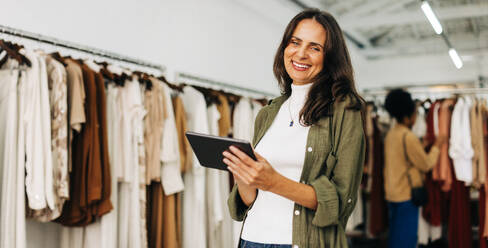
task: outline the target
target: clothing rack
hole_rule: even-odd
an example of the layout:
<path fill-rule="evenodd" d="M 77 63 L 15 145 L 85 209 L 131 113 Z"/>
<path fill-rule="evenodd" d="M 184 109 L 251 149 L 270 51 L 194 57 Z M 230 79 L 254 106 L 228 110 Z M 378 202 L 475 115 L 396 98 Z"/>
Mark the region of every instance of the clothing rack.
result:
<path fill-rule="evenodd" d="M 227 83 L 217 81 L 194 75 L 187 73 L 182 72 L 178 72 L 176 75 L 176 82 L 182 82 L 190 84 L 193 84 L 198 86 L 209 87 L 216 90 L 222 90 L 226 91 L 240 95 L 251 97 L 256 97 L 273 98 L 278 95 L 262 91 L 237 86 Z"/>
<path fill-rule="evenodd" d="M 465 88 L 455 88 L 437 87 L 421 88 L 417 89 L 413 88 L 409 89 L 408 87 L 400 87 L 408 90 L 412 95 L 419 94 L 430 94 L 434 95 L 439 94 L 488 94 L 488 88 L 477 88 L 473 87 Z M 368 90 L 364 90 L 362 93 L 363 96 L 367 97 L 386 96 L 390 89 L 386 89 Z"/>
<path fill-rule="evenodd" d="M 156 70 L 162 73 L 167 69 L 164 66 L 146 61 L 130 57 L 109 51 L 91 47 L 78 44 L 35 33 L 0 25 L 0 33 L 12 36 L 30 40 L 68 49 L 109 59 L 123 62 L 142 67 L 149 68 Z"/>

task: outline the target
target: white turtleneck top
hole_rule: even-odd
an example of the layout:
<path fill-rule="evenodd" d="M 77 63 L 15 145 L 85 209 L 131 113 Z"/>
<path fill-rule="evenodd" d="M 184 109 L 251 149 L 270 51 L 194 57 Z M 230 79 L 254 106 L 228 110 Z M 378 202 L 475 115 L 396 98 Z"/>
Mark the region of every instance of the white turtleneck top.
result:
<path fill-rule="evenodd" d="M 305 158 L 307 137 L 310 127 L 305 127 L 300 124 L 299 119 L 299 114 L 306 101 L 312 83 L 304 85 L 296 85 L 292 84 L 292 94 L 282 105 L 272 124 L 254 150 L 264 157 L 278 173 L 290 179 L 299 182 Z M 294 202 L 279 195 L 269 192 L 259 190 L 257 197 L 253 206 L 249 211 L 243 227 L 242 239 L 253 242 L 269 244 L 292 244 L 292 222 L 294 211 Z M 293 118 L 294 124 L 290 128 L 290 122 Z"/>

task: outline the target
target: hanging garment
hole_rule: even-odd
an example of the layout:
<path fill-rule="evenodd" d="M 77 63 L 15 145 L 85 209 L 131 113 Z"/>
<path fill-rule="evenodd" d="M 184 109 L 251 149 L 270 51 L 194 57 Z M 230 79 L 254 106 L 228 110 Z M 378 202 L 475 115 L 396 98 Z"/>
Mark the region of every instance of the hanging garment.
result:
<path fill-rule="evenodd" d="M 168 111 L 167 118 L 164 123 L 163 134 L 161 143 L 163 144 L 160 153 L 160 159 L 162 164 L 161 171 L 161 179 L 164 192 L 166 196 L 183 191 L 184 187 L 183 181 L 180 170 L 180 158 L 178 137 L 170 92 L 172 91 L 167 85 L 161 84 L 162 88 L 163 98 Z"/>
<path fill-rule="evenodd" d="M 423 107 L 419 106 L 418 108 L 417 106 L 417 116 L 416 121 L 412 127 L 412 132 L 419 138 L 423 138 L 425 135 L 427 131 L 427 128 L 425 115 L 425 111 Z"/>
<path fill-rule="evenodd" d="M 110 162 L 108 150 L 107 124 L 106 101 L 106 96 L 103 77 L 98 71 L 95 75 L 95 79 L 97 90 L 97 103 L 98 107 L 97 112 L 98 126 L 99 130 L 98 135 L 98 141 L 100 145 L 101 169 L 101 173 L 102 184 L 101 195 L 100 199 L 96 204 L 96 208 L 92 211 L 93 215 L 98 217 L 102 216 L 112 210 L 112 204 L 110 200 L 111 190 L 111 181 Z"/>
<path fill-rule="evenodd" d="M 191 170 L 192 162 L 192 152 L 190 144 L 186 138 L 185 133 L 187 130 L 187 123 L 185 110 L 183 104 L 181 97 L 177 96 L 172 101 L 174 109 L 175 117 L 175 121 L 178 135 L 178 139 L 180 158 L 180 162 L 181 164 L 180 169 L 181 173 L 185 173 L 187 170 Z"/>
<path fill-rule="evenodd" d="M 220 115 L 220 117 L 218 120 L 218 135 L 223 137 L 227 137 L 229 134 L 231 130 L 231 118 L 230 107 L 226 96 L 222 94 L 218 94 L 218 99 L 220 103 L 216 106 L 218 111 Z"/>
<path fill-rule="evenodd" d="M 140 144 L 143 144 L 143 119 L 146 114 L 141 97 L 141 91 L 138 80 L 125 81 L 125 87 L 121 89 L 121 96 L 123 119 L 122 123 L 125 124 L 123 131 L 128 138 L 129 144 L 126 144 L 124 152 L 130 153 L 126 155 L 127 160 L 124 167 L 126 173 L 125 178 L 129 181 L 123 181 L 119 186 L 119 211 L 118 215 L 119 231 L 118 235 L 119 241 L 118 246 L 122 248 L 126 247 L 131 248 L 140 248 L 142 243 L 141 236 L 141 217 L 140 192 L 139 154 Z"/>
<path fill-rule="evenodd" d="M 222 247 L 221 241 L 219 236 L 224 230 L 220 229 L 223 220 L 224 210 L 221 203 L 226 201 L 224 200 L 227 198 L 221 199 L 220 188 L 221 184 L 220 179 L 220 170 L 208 169 L 210 170 L 206 170 L 206 184 L 207 214 L 207 247 Z M 215 104 L 213 104 L 207 108 L 209 132 L 212 135 L 219 135 L 219 125 L 220 113 L 217 108 Z"/>
<path fill-rule="evenodd" d="M 30 90 L 27 95 L 31 98 L 25 102 L 32 105 L 26 107 L 27 114 L 26 118 L 29 120 L 26 132 L 26 176 L 25 180 L 27 197 L 30 209 L 39 210 L 48 207 L 54 210 L 54 194 L 52 166 L 51 141 L 51 136 L 49 99 L 47 73 L 45 59 L 39 57 L 35 52 L 26 49 L 20 50 L 32 63 L 31 67 L 27 70 L 26 75 Z"/>
<path fill-rule="evenodd" d="M 421 215 L 419 215 L 418 234 L 418 244 L 424 245 L 428 245 L 430 241 L 431 242 L 438 240 L 442 237 L 442 226 L 434 226 L 429 224 L 425 218 Z M 423 212 L 423 208 L 421 208 L 420 210 L 421 214 Z"/>
<path fill-rule="evenodd" d="M 229 173 L 222 171 L 218 171 L 219 175 L 219 191 L 221 202 L 220 202 L 222 211 L 223 211 L 221 223 L 219 227 L 220 230 L 217 236 L 218 241 L 221 247 L 232 247 L 233 241 L 233 221 L 230 215 L 227 210 L 227 206 L 226 199 L 228 199 L 230 192 L 230 188 Z M 220 118 L 218 123 L 219 133 L 222 136 L 227 136 L 231 131 L 231 116 L 230 107 L 226 97 L 222 94 L 219 94 L 219 98 L 220 104 L 216 105 L 220 115 Z M 258 104 L 256 107 L 253 103 L 253 112 L 257 114 L 261 107 L 262 106 Z"/>
<path fill-rule="evenodd" d="M 146 212 L 146 155 L 146 150 L 144 140 L 138 144 L 138 166 L 139 172 L 138 170 L 139 175 L 138 179 L 139 183 L 139 189 L 138 189 L 140 209 L 139 215 L 140 219 L 139 226 L 140 224 L 140 239 L 141 241 L 140 248 L 148 248 L 147 239 Z M 145 100 L 145 96 L 146 84 L 140 84 L 140 90 L 142 103 L 144 106 Z M 148 110 L 144 109 L 145 114 L 144 119 L 147 115 L 147 111 Z M 142 132 L 144 136 L 144 126 L 143 126 Z"/>
<path fill-rule="evenodd" d="M 484 186 L 480 188 L 479 193 L 479 231 L 478 229 L 479 247 L 482 248 L 487 248 L 488 246 L 488 241 L 484 236 L 485 227 L 486 209 L 486 197 L 485 188 Z"/>
<path fill-rule="evenodd" d="M 113 206 L 113 210 L 100 218 L 100 246 L 106 248 L 117 248 L 117 232 L 118 222 L 117 218 L 118 212 L 118 193 L 117 167 L 116 165 L 121 163 L 121 149 L 119 139 L 121 115 L 121 110 L 119 105 L 117 105 L 119 94 L 119 88 L 113 85 L 113 83 L 108 83 L 107 90 L 106 89 L 107 109 L 107 140 L 110 163 L 111 189 L 110 200 Z"/>
<path fill-rule="evenodd" d="M 56 220 L 64 225 L 71 226 L 85 226 L 95 221 L 95 218 L 103 215 L 110 211 L 112 207 L 110 200 L 110 167 L 108 159 L 108 154 L 106 130 L 105 95 L 103 78 L 89 67 L 85 64 L 79 64 L 82 68 L 86 98 L 86 102 L 85 106 L 87 122 L 82 131 L 73 137 L 73 168 L 70 180 L 70 194 L 71 198 L 64 205 L 62 215 Z"/>
<path fill-rule="evenodd" d="M 205 184 L 205 168 L 200 165 L 195 155 L 193 155 L 193 164 L 191 171 L 187 171 L 184 176 L 185 188 L 183 195 L 183 248 L 190 248 L 207 247 L 206 223 Z M 208 125 L 205 97 L 198 91 L 191 87 L 185 87 L 181 96 L 184 106 L 187 118 L 188 130 L 196 132 L 208 134 L 209 130 Z"/>
<path fill-rule="evenodd" d="M 72 143 L 74 135 L 73 132 L 80 133 L 85 122 L 86 122 L 85 109 L 85 99 L 86 97 L 84 85 L 83 74 L 82 70 L 79 64 L 69 58 L 64 61 L 66 64 L 67 79 L 68 97 L 68 110 L 69 126 L 70 126 L 68 134 L 69 139 L 68 152 L 68 163 L 69 171 L 72 172 Z"/>
<path fill-rule="evenodd" d="M 444 143 L 441 148 L 439 158 L 437 165 L 433 168 L 433 179 L 442 182 L 442 190 L 445 192 L 449 191 L 454 177 L 450 168 L 451 168 L 452 161 L 449 156 L 450 152 L 449 143 Z M 443 102 L 435 106 L 440 106 L 438 109 L 438 122 L 436 123 L 434 120 L 434 129 L 437 125 L 438 132 L 439 133 L 435 135 L 442 135 L 452 139 L 451 132 L 452 134 L 452 116 L 453 114 L 452 109 L 454 105 L 454 100 L 448 99 L 443 101 Z"/>
<path fill-rule="evenodd" d="M 43 222 L 51 221 L 58 217 L 61 213 L 64 202 L 69 198 L 68 161 L 68 128 L 67 83 L 67 76 L 63 65 L 57 61 L 49 57 L 42 55 L 45 59 L 47 64 L 48 84 L 50 93 L 51 131 L 51 144 L 52 158 L 53 180 L 55 205 L 55 209 L 46 208 L 39 210 L 28 210 L 27 216 Z"/>
<path fill-rule="evenodd" d="M 26 126 L 23 117 L 25 113 L 22 108 L 25 107 L 25 100 L 21 94 L 26 92 L 26 87 L 29 82 L 19 78 L 20 71 L 12 68 L 0 69 L 0 173 L 1 180 L 0 185 L 1 202 L 0 215 L 0 247 L 17 247 L 24 248 L 26 244 L 24 204 L 24 164 L 17 160 L 25 156 L 18 156 L 19 152 L 24 151 L 23 147 L 24 141 L 23 137 Z M 22 73 L 21 78 L 25 78 L 26 73 Z M 14 61 L 6 61 L 7 64 Z"/>
<path fill-rule="evenodd" d="M 370 195 L 369 220 L 368 224 L 369 233 L 377 237 L 387 229 L 388 218 L 387 203 L 385 199 L 384 180 L 383 169 L 384 171 L 384 145 L 381 130 L 379 129 L 378 118 L 376 117 L 372 122 L 373 133 L 372 134 L 372 146 L 373 156 L 371 160 L 373 168 L 372 167 L 371 191 Z"/>
<path fill-rule="evenodd" d="M 178 140 L 180 157 L 180 168 L 181 174 L 191 170 L 193 153 L 189 143 L 185 136 L 185 132 L 187 131 L 187 127 L 186 114 L 181 97 L 177 96 L 172 99 L 173 107 L 175 115 L 175 119 L 178 136 Z M 176 193 L 176 226 L 177 232 L 178 248 L 182 248 L 182 193 Z"/>
<path fill-rule="evenodd" d="M 72 170 L 72 158 L 73 152 L 72 145 L 74 136 L 80 134 L 86 122 L 85 107 L 85 99 L 86 97 L 84 85 L 83 74 L 81 67 L 78 63 L 70 59 L 65 59 L 67 76 L 68 100 L 68 120 L 69 124 L 68 139 L 68 169 L 71 174 Z M 70 248 L 83 247 L 83 242 L 82 238 L 83 232 L 83 228 L 79 228 L 61 227 L 60 247 L 68 247 Z M 69 192 L 73 191 L 68 185 Z"/>
<path fill-rule="evenodd" d="M 456 179 L 465 182 L 468 186 L 473 182 L 472 164 L 472 160 L 474 153 L 472 146 L 469 115 L 471 106 L 471 101 L 467 98 L 459 98 L 453 111 L 451 126 L 451 137 L 449 143 L 450 145 L 449 150 L 449 154 L 453 161 L 454 168 Z"/>
<path fill-rule="evenodd" d="M 108 113 L 107 94 L 104 85 L 105 85 L 105 81 L 100 73 L 100 67 L 91 61 L 85 61 L 85 64 L 91 68 L 95 73 L 95 81 L 97 89 L 97 102 L 98 104 L 97 115 L 99 122 L 99 129 L 98 136 L 100 147 L 101 167 L 102 187 L 101 198 L 97 204 L 92 210 L 92 214 L 97 217 L 104 215 L 113 208 L 111 199 L 112 185 L 111 167 L 109 155 L 108 140 L 107 111 Z M 85 227 L 83 231 L 83 247 L 88 248 L 93 248 L 102 247 L 102 239 L 106 240 L 103 236 L 102 230 L 107 232 L 106 229 L 102 229 L 102 220 L 99 218 L 95 218 L 93 223 Z"/>
<path fill-rule="evenodd" d="M 156 78 L 151 78 L 152 85 L 152 89 L 144 91 L 145 97 L 144 103 L 147 114 L 144 120 L 144 139 L 146 151 L 146 184 L 149 185 L 152 180 L 157 181 L 161 181 L 161 169 L 160 158 L 161 144 L 164 122 L 167 118 L 166 101 L 165 101 L 161 83 Z"/>
<path fill-rule="evenodd" d="M 483 128 L 482 109 L 482 105 L 481 101 L 476 101 L 473 105 L 470 110 L 470 122 L 472 147 L 474 152 L 472 168 L 473 176 L 473 186 L 479 188 L 483 186 L 486 178 L 486 164 L 485 157 L 486 157 L 484 144 L 483 139 Z"/>
<path fill-rule="evenodd" d="M 422 209 L 422 217 L 427 223 L 432 228 L 440 227 L 443 217 L 442 217 L 446 210 L 447 203 L 441 188 L 445 181 L 450 180 L 452 181 L 452 177 L 445 177 L 448 180 L 440 180 L 440 172 L 441 160 L 443 168 L 448 169 L 452 166 L 447 152 L 447 148 L 442 147 L 440 156 L 444 157 L 439 159 L 439 161 L 432 171 L 427 173 L 425 177 L 424 184 L 428 192 L 428 202 Z M 435 105 L 439 106 L 442 102 L 435 102 L 430 109 L 427 116 L 427 132 L 424 139 L 431 145 L 434 143 L 436 136 L 434 133 L 434 113 L 440 109 Z M 443 111 L 443 115 L 447 115 L 447 117 L 442 119 L 449 122 L 443 124 L 443 130 L 445 130 L 449 133 L 451 111 Z M 452 102 L 443 106 L 450 106 L 444 110 L 449 110 L 453 104 Z M 433 240 L 437 237 L 433 235 L 429 235 L 427 239 Z M 435 172 L 438 180 L 434 180 L 432 176 Z M 443 173 L 443 175 L 452 175 L 449 173 Z M 450 188 L 451 183 L 446 183 Z M 424 229 L 419 228 L 419 233 Z M 426 239 L 424 237 L 419 235 L 422 239 Z M 435 230 L 434 232 L 431 234 L 435 234 Z"/>
<path fill-rule="evenodd" d="M 488 197 L 486 197 L 486 192 L 488 192 L 488 184 L 486 183 L 488 180 L 488 173 L 485 174 L 487 174 L 485 179 L 484 190 L 484 203 L 485 209 L 484 207 L 485 212 L 484 213 L 484 220 L 480 219 L 480 223 L 484 221 L 484 225 L 479 224 L 481 228 L 482 225 L 483 229 L 483 230 L 480 228 L 480 232 L 482 232 L 482 236 L 485 238 L 485 242 L 488 237 L 488 215 L 486 212 L 486 206 L 488 206 Z M 487 149 L 488 149 L 488 109 L 486 105 L 482 105 L 482 109 L 483 133 L 483 137 L 484 145 L 485 149 Z M 488 167 L 488 157 L 485 158 L 486 164 L 484 165 Z M 487 150 L 485 150 L 485 154 L 487 154 L 488 156 L 488 152 Z M 480 202 L 480 209 L 482 204 Z"/>
<path fill-rule="evenodd" d="M 465 187 L 465 182 L 458 180 L 454 180 L 452 186 L 450 202 L 449 218 L 448 227 L 448 238 L 449 248 L 459 248 L 472 247 L 472 232 L 470 214 L 470 204 L 469 187 Z"/>
<path fill-rule="evenodd" d="M 148 236 L 148 247 L 153 248 L 159 248 L 163 247 L 163 233 L 164 235 L 163 226 L 163 196 L 162 187 L 160 182 L 152 182 L 147 188 L 147 192 L 148 206 L 147 213 L 148 220 L 147 224 Z"/>

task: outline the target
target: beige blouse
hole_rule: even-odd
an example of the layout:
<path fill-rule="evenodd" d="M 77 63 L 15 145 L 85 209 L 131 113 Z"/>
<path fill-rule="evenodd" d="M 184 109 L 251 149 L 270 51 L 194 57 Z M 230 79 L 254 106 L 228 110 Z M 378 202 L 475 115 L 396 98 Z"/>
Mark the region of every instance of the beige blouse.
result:
<path fill-rule="evenodd" d="M 152 90 L 146 90 L 144 94 L 144 106 L 147 113 L 144 120 L 144 136 L 146 164 L 145 180 L 147 185 L 150 185 L 151 181 L 161 181 L 161 167 L 160 156 L 162 135 L 163 133 L 164 122 L 167 117 L 166 106 L 165 107 L 164 95 L 162 91 L 161 84 L 157 79 L 151 77 L 152 86 Z"/>

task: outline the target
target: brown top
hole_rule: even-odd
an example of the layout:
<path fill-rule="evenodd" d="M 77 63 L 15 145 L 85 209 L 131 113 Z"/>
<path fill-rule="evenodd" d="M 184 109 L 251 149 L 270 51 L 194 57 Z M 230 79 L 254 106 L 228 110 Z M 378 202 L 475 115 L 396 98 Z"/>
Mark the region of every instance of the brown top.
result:
<path fill-rule="evenodd" d="M 221 103 L 217 105 L 217 108 L 220 114 L 220 119 L 218 120 L 219 128 L 219 136 L 223 136 L 226 137 L 230 133 L 231 125 L 231 113 L 228 101 L 226 96 L 222 94 L 218 94 L 218 98 L 220 102 Z"/>
<path fill-rule="evenodd" d="M 66 60 L 77 63 L 81 67 L 83 74 L 83 82 L 86 96 L 85 109 L 86 122 L 80 133 L 74 133 L 72 148 L 73 168 L 70 178 L 70 194 L 71 198 L 65 203 L 61 216 L 56 220 L 64 225 L 71 226 L 84 226 L 94 221 L 94 217 L 103 215 L 112 209 L 110 199 L 110 167 L 108 161 L 108 155 L 106 129 L 105 97 L 103 79 L 86 65 L 73 60 Z"/>
<path fill-rule="evenodd" d="M 108 149 L 107 121 L 106 104 L 106 98 L 104 82 L 103 76 L 99 73 L 95 73 L 95 78 L 97 93 L 97 102 L 98 110 L 97 108 L 98 118 L 98 136 L 94 138 L 99 138 L 95 142 L 95 144 L 98 140 L 100 146 L 101 168 L 102 188 L 100 200 L 95 204 L 98 205 L 94 207 L 93 215 L 98 217 L 104 215 L 114 208 L 113 207 L 110 199 L 111 189 L 111 177 L 109 156 Z"/>
<path fill-rule="evenodd" d="M 181 97 L 176 97 L 172 99 L 175 117 L 175 121 L 178 134 L 178 141 L 179 145 L 180 157 L 181 166 L 180 168 L 182 173 L 186 172 L 191 170 L 192 162 L 192 151 L 189 143 L 185 136 L 185 132 L 187 131 L 187 122 L 186 118 L 185 111 Z"/>
<path fill-rule="evenodd" d="M 65 68 L 67 73 L 68 103 L 68 122 L 70 126 L 68 133 L 68 166 L 70 173 L 72 169 L 71 149 L 71 145 L 73 138 L 73 130 L 80 132 L 83 124 L 86 122 L 85 109 L 84 110 L 85 102 L 85 93 L 83 77 L 83 73 L 79 64 L 72 60 L 66 59 L 65 61 L 67 65 Z"/>
<path fill-rule="evenodd" d="M 411 199 L 411 188 L 408 181 L 407 172 L 408 171 L 414 187 L 422 185 L 422 173 L 427 172 L 434 167 L 439 156 L 439 148 L 433 147 L 427 155 L 420 141 L 411 130 L 401 124 L 397 124 L 389 130 L 385 140 L 385 166 L 384 170 L 385 190 L 385 194 L 386 200 L 393 202 L 399 202 L 406 201 Z M 411 163 L 407 163 L 407 156 Z M 404 148 L 404 138 L 406 149 Z"/>

